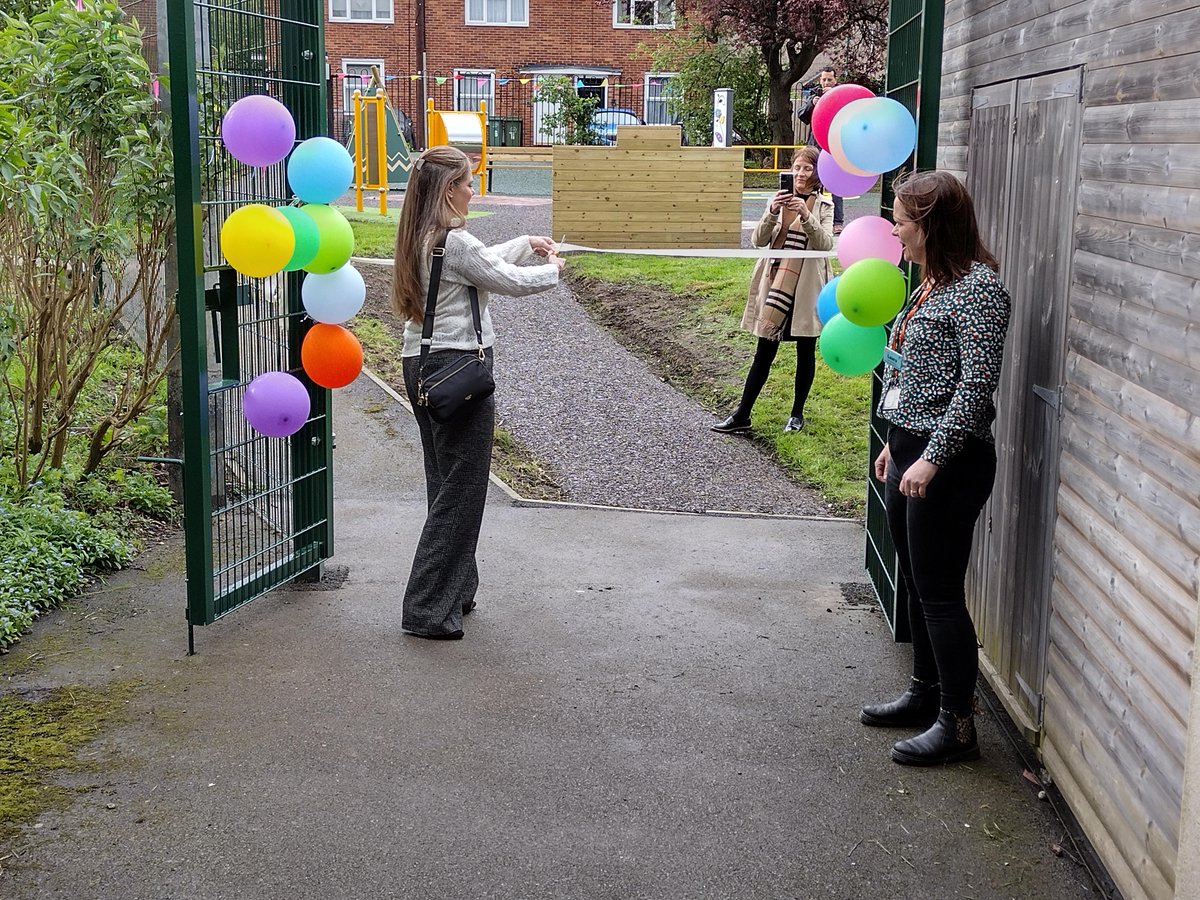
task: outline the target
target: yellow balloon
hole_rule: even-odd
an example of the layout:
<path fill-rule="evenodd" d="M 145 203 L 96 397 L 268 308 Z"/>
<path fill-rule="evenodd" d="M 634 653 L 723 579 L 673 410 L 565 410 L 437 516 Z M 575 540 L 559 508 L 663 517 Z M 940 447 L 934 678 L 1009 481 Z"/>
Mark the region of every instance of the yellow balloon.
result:
<path fill-rule="evenodd" d="M 262 204 L 250 204 L 239 208 L 229 215 L 222 226 L 220 236 L 221 250 L 227 262 L 237 271 L 250 277 L 266 277 L 280 272 L 292 257 L 295 249 L 295 235 L 289 220 L 276 209 Z"/>

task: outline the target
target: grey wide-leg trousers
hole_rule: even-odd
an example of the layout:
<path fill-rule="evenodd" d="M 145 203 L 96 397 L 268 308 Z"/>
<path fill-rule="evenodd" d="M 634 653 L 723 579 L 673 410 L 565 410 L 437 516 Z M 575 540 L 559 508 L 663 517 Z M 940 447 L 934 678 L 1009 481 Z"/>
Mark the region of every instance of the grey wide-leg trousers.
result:
<path fill-rule="evenodd" d="M 421 634 L 444 634 L 461 629 L 463 612 L 473 601 L 479 581 L 475 554 L 487 495 L 496 408 L 493 396 L 471 404 L 454 420 L 444 423 L 435 422 L 424 408 L 416 403 L 419 357 L 406 357 L 403 361 L 406 390 L 413 407 L 422 442 L 427 490 L 427 518 L 418 543 L 403 602 L 402 629 Z M 425 371 L 434 372 L 469 351 L 448 350 L 429 353 Z M 492 367 L 492 349 L 486 350 L 486 366 Z"/>

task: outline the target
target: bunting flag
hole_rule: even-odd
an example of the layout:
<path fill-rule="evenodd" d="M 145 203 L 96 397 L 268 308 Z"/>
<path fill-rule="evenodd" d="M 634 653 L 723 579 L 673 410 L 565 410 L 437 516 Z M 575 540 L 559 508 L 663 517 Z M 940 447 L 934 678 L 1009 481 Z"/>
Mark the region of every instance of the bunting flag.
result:
<path fill-rule="evenodd" d="M 473 76 L 456 73 L 451 76 L 430 76 L 419 73 L 406 75 L 385 75 L 383 81 L 391 81 L 406 78 L 413 82 L 432 80 L 438 85 L 443 85 L 452 79 L 457 82 L 474 76 L 475 84 L 482 87 L 494 82 L 497 86 L 506 86 L 515 82 L 523 86 L 535 81 L 535 77 L 499 77 L 487 75 L 477 75 Z M 604 88 L 637 90 L 645 88 L 646 84 L 642 82 L 626 83 L 610 81 L 609 77 L 603 77 L 595 87 Z M 351 79 L 361 81 L 367 80 L 370 76 L 358 73 L 333 72 L 330 77 L 337 79 Z M 660 78 L 650 78 L 649 87 L 660 88 L 669 83 L 670 79 Z M 582 89 L 588 87 L 582 78 L 575 78 L 575 88 Z M 81 9 L 83 0 L 76 0 Z"/>

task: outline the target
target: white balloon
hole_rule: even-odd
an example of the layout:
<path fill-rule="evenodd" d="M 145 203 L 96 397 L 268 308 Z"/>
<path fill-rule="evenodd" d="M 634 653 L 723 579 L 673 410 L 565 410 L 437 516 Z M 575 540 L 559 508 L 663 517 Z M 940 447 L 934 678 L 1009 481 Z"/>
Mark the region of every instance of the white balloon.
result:
<path fill-rule="evenodd" d="M 315 321 L 330 324 L 341 324 L 357 314 L 364 304 L 366 296 L 365 283 L 361 275 L 351 264 L 347 264 L 329 274 L 308 273 L 303 281 L 301 291 L 302 302 L 309 316 Z"/>

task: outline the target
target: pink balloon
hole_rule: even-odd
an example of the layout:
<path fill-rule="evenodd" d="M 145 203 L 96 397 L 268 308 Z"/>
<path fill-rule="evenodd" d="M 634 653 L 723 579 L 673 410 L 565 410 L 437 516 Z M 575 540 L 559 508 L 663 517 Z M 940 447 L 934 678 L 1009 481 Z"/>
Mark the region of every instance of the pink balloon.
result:
<path fill-rule="evenodd" d="M 846 84 L 835 87 L 823 94 L 814 107 L 811 122 L 813 138 L 819 146 L 829 150 L 829 136 L 834 118 L 843 107 L 855 100 L 870 98 L 875 96 L 868 88 L 855 84 Z"/>
<path fill-rule="evenodd" d="M 902 257 L 902 245 L 899 239 L 892 234 L 893 224 L 878 216 L 867 216 L 854 219 L 846 224 L 837 245 L 839 261 L 844 270 L 857 262 L 866 259 L 881 259 L 898 266 Z"/>
<path fill-rule="evenodd" d="M 848 173 L 841 169 L 831 154 L 826 151 L 821 151 L 817 164 L 817 174 L 822 185 L 830 192 L 841 197 L 855 197 L 868 192 L 874 184 L 878 176 L 874 175 L 861 176 Z"/>
<path fill-rule="evenodd" d="M 864 107 L 859 105 L 864 100 L 856 100 L 844 106 L 834 118 L 829 130 L 829 144 L 827 149 L 839 167 L 846 173 L 858 176 L 875 175 L 881 174 L 868 172 L 853 165 L 846 157 L 841 145 L 841 134 L 843 126 L 858 112 L 863 111 Z"/>

